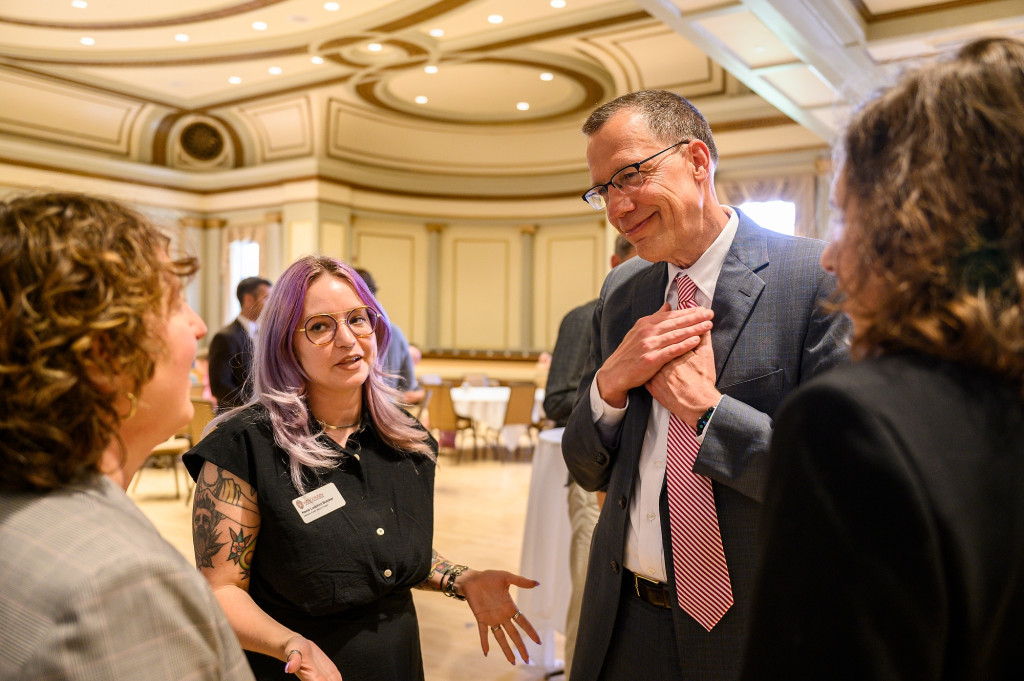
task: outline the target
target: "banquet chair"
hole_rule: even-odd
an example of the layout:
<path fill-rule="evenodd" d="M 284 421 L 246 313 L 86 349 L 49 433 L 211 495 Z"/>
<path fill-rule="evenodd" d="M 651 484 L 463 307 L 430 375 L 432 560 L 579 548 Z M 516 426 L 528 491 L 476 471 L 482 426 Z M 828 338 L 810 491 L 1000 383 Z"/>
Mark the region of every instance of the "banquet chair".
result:
<path fill-rule="evenodd" d="M 203 438 L 205 428 L 213 418 L 215 414 L 215 410 L 211 401 L 206 399 L 198 398 L 192 398 L 194 413 L 189 425 L 189 438 L 193 447 Z"/>
<path fill-rule="evenodd" d="M 510 391 L 503 424 L 501 430 L 488 429 L 487 434 L 488 444 L 490 448 L 490 437 L 494 438 L 493 450 L 498 453 L 501 443 L 502 431 L 511 426 L 525 426 L 525 434 L 529 440 L 529 445 L 526 450 L 531 458 L 536 437 L 542 427 L 533 419 L 536 395 L 536 386 L 531 382 L 510 382 L 508 386 Z M 504 458 L 508 459 L 510 453 L 506 443 Z M 517 440 L 515 451 L 519 452 L 519 444 Z"/>
<path fill-rule="evenodd" d="M 424 395 L 418 402 L 409 406 L 409 412 L 418 420 L 423 423 L 425 411 L 427 412 L 426 408 L 436 387 L 431 385 L 423 385 Z"/>
<path fill-rule="evenodd" d="M 468 373 L 464 375 L 463 381 L 463 385 L 476 386 L 482 387 L 492 385 L 492 383 L 485 373 Z"/>
<path fill-rule="evenodd" d="M 191 448 L 188 428 L 186 427 L 152 449 L 147 459 L 135 474 L 131 490 L 134 494 L 136 491 L 143 472 L 148 467 L 170 467 L 174 478 L 175 494 L 176 499 L 182 497 L 179 483 L 179 468 L 186 481 L 186 500 L 188 500 L 188 493 L 191 489 L 191 482 L 188 474 L 181 462 L 181 456 Z"/>
<path fill-rule="evenodd" d="M 471 434 L 473 441 L 473 455 L 475 459 L 478 455 L 477 430 L 475 421 L 471 418 L 457 414 L 451 394 L 452 382 L 444 382 L 432 390 L 427 408 L 430 422 L 430 430 L 434 433 L 439 445 L 439 450 L 450 450 L 456 457 L 457 462 L 461 462 L 461 449 L 459 445 L 459 434 L 463 434 L 461 439 L 464 444 L 466 434 Z"/>

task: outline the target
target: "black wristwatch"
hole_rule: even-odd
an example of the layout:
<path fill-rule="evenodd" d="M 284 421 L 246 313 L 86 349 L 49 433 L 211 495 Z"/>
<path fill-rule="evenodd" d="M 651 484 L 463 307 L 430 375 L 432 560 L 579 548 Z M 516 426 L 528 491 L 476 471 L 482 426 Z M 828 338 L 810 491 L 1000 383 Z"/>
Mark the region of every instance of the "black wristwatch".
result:
<path fill-rule="evenodd" d="M 707 409 L 698 419 L 696 423 L 696 435 L 701 436 L 705 429 L 715 410 L 714 406 Z"/>

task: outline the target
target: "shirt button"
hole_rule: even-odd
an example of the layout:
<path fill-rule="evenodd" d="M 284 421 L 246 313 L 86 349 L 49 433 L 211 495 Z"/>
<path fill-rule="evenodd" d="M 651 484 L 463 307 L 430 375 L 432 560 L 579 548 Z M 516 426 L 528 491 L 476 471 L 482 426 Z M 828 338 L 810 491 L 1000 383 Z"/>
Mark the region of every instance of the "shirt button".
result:
<path fill-rule="evenodd" d="M 391 569 L 385 569 L 383 573 L 385 577 L 391 578 L 392 574 L 393 574 Z"/>
<path fill-rule="evenodd" d="M 661 469 L 664 465 L 664 461 L 660 459 L 658 459 L 654 461 L 655 467 Z"/>
<path fill-rule="evenodd" d="M 385 532 L 383 528 L 378 528 L 377 527 L 376 532 L 378 536 L 382 536 L 386 533 Z"/>
<path fill-rule="evenodd" d="M 655 514 L 653 512 L 649 512 L 647 515 L 647 519 L 652 522 L 655 518 Z"/>

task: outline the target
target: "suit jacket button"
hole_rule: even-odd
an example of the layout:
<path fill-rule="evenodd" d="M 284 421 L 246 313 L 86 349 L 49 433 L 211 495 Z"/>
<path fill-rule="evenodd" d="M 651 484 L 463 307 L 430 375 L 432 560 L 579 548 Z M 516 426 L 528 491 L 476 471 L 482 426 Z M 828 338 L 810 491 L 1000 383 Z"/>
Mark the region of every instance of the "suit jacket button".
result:
<path fill-rule="evenodd" d="M 612 571 L 615 575 L 619 573 L 619 566 L 617 562 L 615 561 L 611 561 L 611 567 Z"/>
<path fill-rule="evenodd" d="M 627 500 L 625 496 L 624 495 L 620 497 L 618 504 L 621 510 L 622 509 L 626 509 L 627 505 Z"/>

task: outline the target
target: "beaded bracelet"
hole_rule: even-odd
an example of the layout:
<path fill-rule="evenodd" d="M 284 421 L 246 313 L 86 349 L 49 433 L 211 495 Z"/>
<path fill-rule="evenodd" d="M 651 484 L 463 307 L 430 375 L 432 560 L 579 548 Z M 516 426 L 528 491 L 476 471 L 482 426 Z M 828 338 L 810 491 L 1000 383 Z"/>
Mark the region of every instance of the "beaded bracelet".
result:
<path fill-rule="evenodd" d="M 455 565 L 446 569 L 442 575 L 440 583 L 441 589 L 446 596 L 465 601 L 466 597 L 459 593 L 455 580 L 460 575 L 469 568 L 464 565 Z"/>

